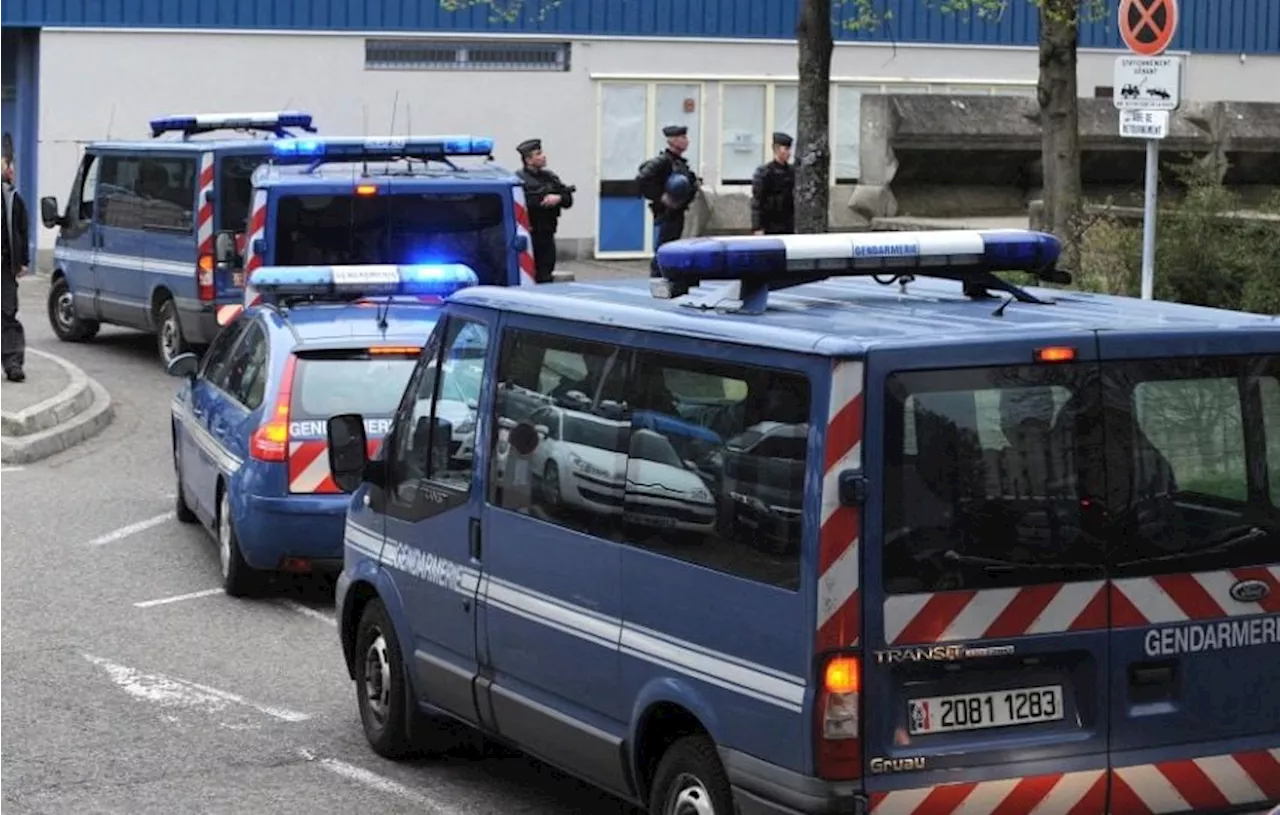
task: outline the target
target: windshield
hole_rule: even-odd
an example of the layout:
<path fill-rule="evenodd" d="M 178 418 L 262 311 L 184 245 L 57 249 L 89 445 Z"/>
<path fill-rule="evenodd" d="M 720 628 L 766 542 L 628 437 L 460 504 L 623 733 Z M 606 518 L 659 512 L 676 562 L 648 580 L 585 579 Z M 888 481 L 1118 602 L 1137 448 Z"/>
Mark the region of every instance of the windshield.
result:
<path fill-rule="evenodd" d="M 1086 364 L 914 372 L 889 377 L 885 426 L 885 580 L 889 592 L 998 587 L 1102 576 L 1104 569 L 1119 577 L 1240 567 L 1276 561 L 1280 518 L 1280 357 L 1178 358 Z"/>
<path fill-rule="evenodd" d="M 503 198 L 497 194 L 436 194 L 400 193 L 388 195 L 297 195 L 283 196 L 279 199 L 274 248 L 276 266 L 318 265 L 464 263 L 474 268 L 482 284 L 504 285 L 507 277 L 508 243 L 505 228 Z"/>
<path fill-rule="evenodd" d="M 335 415 L 346 413 L 358 413 L 367 417 L 387 418 L 394 414 L 417 360 L 407 355 L 383 358 L 302 358 L 298 360 L 291 398 L 291 416 L 326 420 Z"/>
<path fill-rule="evenodd" d="M 683 468 L 683 463 L 671 445 L 664 436 L 649 430 L 637 430 L 632 435 L 630 447 L 630 458 L 645 460 L 678 468 Z"/>
<path fill-rule="evenodd" d="M 562 439 L 567 442 L 610 452 L 626 454 L 627 450 L 626 426 L 618 423 L 597 420 L 569 413 L 563 413 Z"/>
<path fill-rule="evenodd" d="M 224 155 L 219 160 L 219 175 L 217 179 L 217 193 L 219 204 L 220 229 L 244 232 L 247 224 L 252 194 L 252 176 L 255 170 L 268 160 L 264 155 Z"/>

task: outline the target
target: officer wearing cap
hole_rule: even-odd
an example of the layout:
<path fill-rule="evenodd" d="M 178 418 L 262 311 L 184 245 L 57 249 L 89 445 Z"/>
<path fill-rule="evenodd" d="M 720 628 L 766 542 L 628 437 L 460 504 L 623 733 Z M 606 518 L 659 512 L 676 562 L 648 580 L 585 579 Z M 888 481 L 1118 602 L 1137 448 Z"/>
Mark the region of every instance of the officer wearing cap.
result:
<path fill-rule="evenodd" d="M 752 180 L 751 223 L 753 234 L 791 234 L 795 231 L 794 198 L 795 174 L 794 167 L 790 164 L 792 139 L 787 133 L 775 132 L 772 137 L 773 160 L 760 166 L 755 172 Z"/>
<path fill-rule="evenodd" d="M 541 139 L 533 138 L 522 142 L 516 147 L 522 158 L 522 169 L 516 173 L 524 185 L 529 215 L 532 247 L 538 283 L 552 282 L 556 262 L 555 236 L 561 211 L 572 207 L 576 187 L 564 184 L 556 174 L 546 169 L 547 159 L 542 147 Z"/>
<path fill-rule="evenodd" d="M 685 213 L 697 194 L 700 182 L 689 166 L 684 156 L 689 144 L 686 127 L 682 125 L 667 125 L 662 132 L 667 141 L 667 146 L 661 153 L 642 164 L 636 179 L 642 196 L 648 200 L 658 229 L 657 244 L 654 258 L 651 262 L 651 276 L 658 276 L 656 249 L 666 243 L 680 238 L 684 228 Z"/>

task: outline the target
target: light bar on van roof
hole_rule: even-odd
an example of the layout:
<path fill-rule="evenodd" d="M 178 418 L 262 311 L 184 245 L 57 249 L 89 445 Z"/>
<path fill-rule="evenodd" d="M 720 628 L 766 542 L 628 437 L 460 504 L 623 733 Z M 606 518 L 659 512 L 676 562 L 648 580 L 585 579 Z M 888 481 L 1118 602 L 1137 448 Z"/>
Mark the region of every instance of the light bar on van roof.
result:
<path fill-rule="evenodd" d="M 494 150 L 494 142 L 491 138 L 457 135 L 453 136 L 426 136 L 314 139 L 283 139 L 272 144 L 276 163 L 305 163 L 341 161 L 359 161 L 369 159 L 441 159 L 453 156 L 490 156 Z"/>
<path fill-rule="evenodd" d="M 249 284 L 268 300 L 291 296 L 297 297 L 370 296 L 446 297 L 456 291 L 480 283 L 476 272 L 465 264 L 398 265 L 380 264 L 339 266 L 262 267 L 253 273 Z"/>
<path fill-rule="evenodd" d="M 993 272 L 1024 272 L 1052 282 L 1070 282 L 1070 276 L 1053 268 L 1062 250 L 1059 241 L 1049 234 L 1022 229 L 850 233 L 697 238 L 674 241 L 658 248 L 657 261 L 663 279 L 654 281 L 653 294 L 664 299 L 679 296 L 705 281 L 740 281 L 744 311 L 755 314 L 763 310 L 766 292 L 837 276 L 941 277 L 1003 290 L 1026 302 L 1044 302 L 994 276 Z"/>
<path fill-rule="evenodd" d="M 253 112 L 214 114 L 187 114 L 159 117 L 150 121 L 152 137 L 157 137 L 165 133 L 178 132 L 188 135 L 224 130 L 253 130 L 270 132 L 282 136 L 291 135 L 287 128 L 296 128 L 308 132 L 316 132 L 311 114 L 300 111 L 281 111 L 277 112 Z"/>

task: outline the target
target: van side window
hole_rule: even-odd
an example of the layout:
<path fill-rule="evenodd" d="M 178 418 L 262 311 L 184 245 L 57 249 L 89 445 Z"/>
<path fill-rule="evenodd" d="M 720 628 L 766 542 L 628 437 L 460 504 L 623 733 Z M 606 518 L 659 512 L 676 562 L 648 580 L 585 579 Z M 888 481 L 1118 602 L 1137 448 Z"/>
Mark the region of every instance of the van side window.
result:
<path fill-rule="evenodd" d="M 489 499 L 494 504 L 576 530 L 613 538 L 623 506 L 629 427 L 624 410 L 629 353 L 614 345 L 510 329 L 504 336 L 497 377 L 495 437 Z"/>
<path fill-rule="evenodd" d="M 389 490 L 392 506 L 410 520 L 429 516 L 434 505 L 445 506 L 438 499 L 440 486 L 455 491 L 450 498 L 467 495 L 471 488 L 477 413 L 489 340 L 487 325 L 466 319 L 450 318 L 444 330 L 442 344 L 429 346 L 433 356 L 424 359 L 414 376 L 396 418 L 389 457 Z"/>
<path fill-rule="evenodd" d="M 804 496 L 811 402 L 809 381 L 801 375 L 691 357 L 640 352 L 628 388 L 631 430 L 622 521 L 625 540 L 632 545 L 755 581 L 794 590 L 799 588 Z"/>
<path fill-rule="evenodd" d="M 191 232 L 194 222 L 194 213 L 197 163 L 194 157 L 148 157 L 141 160 L 137 190 L 145 199 L 144 208 L 144 224 L 146 228 L 182 232 Z"/>
<path fill-rule="evenodd" d="M 73 191 L 68 206 L 67 213 L 71 218 L 83 222 L 91 222 L 94 215 L 94 204 L 99 174 L 102 163 L 98 155 L 89 153 L 85 155 L 77 180 L 77 185 Z"/>
<path fill-rule="evenodd" d="M 98 191 L 99 219 L 102 226 L 136 230 L 142 229 L 144 222 L 144 197 L 137 191 L 140 163 L 137 158 L 106 155 L 101 160 Z"/>
<path fill-rule="evenodd" d="M 1102 451 L 1096 380 L 1089 365 L 1054 365 L 898 373 L 888 378 L 884 425 L 884 506 L 883 549 L 885 590 L 889 594 L 1009 587 L 1103 577 L 1104 553 L 1095 516 L 1090 511 L 1090 496 L 1098 491 L 1099 472 L 1087 481 L 1087 466 Z"/>

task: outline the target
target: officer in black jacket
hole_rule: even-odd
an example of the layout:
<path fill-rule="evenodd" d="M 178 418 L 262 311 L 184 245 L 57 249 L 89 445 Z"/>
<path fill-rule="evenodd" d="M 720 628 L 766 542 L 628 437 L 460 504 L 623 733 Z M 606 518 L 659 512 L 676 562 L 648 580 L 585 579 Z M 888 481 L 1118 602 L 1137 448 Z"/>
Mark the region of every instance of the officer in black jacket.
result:
<path fill-rule="evenodd" d="M 790 163 L 792 139 L 787 133 L 775 132 L 772 137 L 773 151 L 773 160 L 759 167 L 752 178 L 751 225 L 754 234 L 792 234 L 795 230 L 794 198 L 795 170 Z"/>
<path fill-rule="evenodd" d="M 522 158 L 523 167 L 517 174 L 524 184 L 530 222 L 532 247 L 538 283 L 552 282 L 557 258 L 555 236 L 561 211 L 572 207 L 575 186 L 565 185 L 555 173 L 546 169 L 547 159 L 542 147 L 541 139 L 533 138 L 520 143 L 517 148 Z"/>
<path fill-rule="evenodd" d="M 18 279 L 28 273 L 30 263 L 28 218 L 25 203 L 13 186 L 14 176 L 12 165 L 6 161 L 0 175 L 3 210 L 3 267 L 0 271 L 0 298 L 3 312 L 0 324 L 0 349 L 5 377 L 12 382 L 24 382 L 25 341 L 24 328 L 18 318 Z"/>
<path fill-rule="evenodd" d="M 658 229 L 657 244 L 651 266 L 651 276 L 658 276 L 656 249 L 665 243 L 679 239 L 683 233 L 685 213 L 697 194 L 700 183 L 684 156 L 689 144 L 686 125 L 668 125 L 662 131 L 668 146 L 659 154 L 641 165 L 636 179 L 642 196 L 648 200 Z"/>

